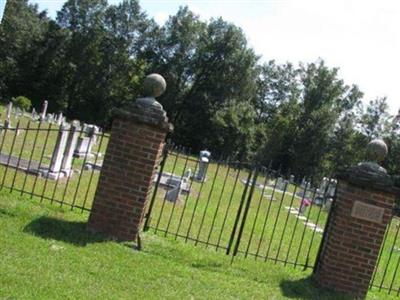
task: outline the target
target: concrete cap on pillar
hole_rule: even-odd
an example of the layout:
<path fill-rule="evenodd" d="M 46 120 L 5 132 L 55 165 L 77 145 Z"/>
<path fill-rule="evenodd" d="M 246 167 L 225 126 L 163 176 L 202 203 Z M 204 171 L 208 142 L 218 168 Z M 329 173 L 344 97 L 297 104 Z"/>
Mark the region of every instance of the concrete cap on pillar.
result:
<path fill-rule="evenodd" d="M 147 76 L 146 77 L 143 82 L 143 86 L 144 96 L 147 97 L 151 97 L 155 98 L 160 96 L 165 92 L 166 88 L 166 81 L 161 75 L 154 73 Z"/>
<path fill-rule="evenodd" d="M 159 74 L 154 73 L 149 75 L 144 79 L 142 88 L 144 97 L 139 98 L 134 102 L 128 104 L 124 107 L 120 109 L 114 109 L 114 114 L 124 118 L 131 118 L 150 125 L 155 125 L 170 132 L 173 131 L 173 124 L 168 123 L 168 119 L 163 107 L 155 98 L 161 96 L 165 92 L 167 85 L 165 79 Z"/>
<path fill-rule="evenodd" d="M 388 148 L 385 142 L 381 139 L 374 139 L 367 145 L 366 154 L 366 161 L 361 163 L 356 166 L 351 167 L 338 176 L 342 178 L 346 179 L 350 182 L 358 186 L 365 187 L 373 188 L 383 190 L 387 190 L 393 188 L 393 182 L 391 178 L 387 173 L 386 169 L 379 165 L 386 157 L 388 153 Z"/>
<path fill-rule="evenodd" d="M 147 106 L 157 108 L 155 109 L 163 110 L 162 105 L 154 98 L 161 96 L 165 92 L 166 88 L 166 82 L 164 78 L 158 74 L 154 73 L 147 76 L 146 77 L 143 82 L 143 89 L 144 97 L 136 99 L 136 104 L 143 106 Z"/>
<path fill-rule="evenodd" d="M 370 161 L 378 163 L 384 161 L 388 153 L 388 148 L 385 142 L 381 139 L 373 139 L 367 146 L 367 159 Z"/>

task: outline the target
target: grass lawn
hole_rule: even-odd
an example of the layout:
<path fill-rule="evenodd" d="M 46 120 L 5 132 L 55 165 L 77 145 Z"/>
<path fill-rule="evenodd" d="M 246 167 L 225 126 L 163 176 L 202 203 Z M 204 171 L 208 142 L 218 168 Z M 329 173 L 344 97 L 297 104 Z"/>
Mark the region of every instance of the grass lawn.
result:
<path fill-rule="evenodd" d="M 312 222 L 324 229 L 328 213 L 316 205 L 309 206 L 301 221 L 290 213 L 285 207 L 299 207 L 301 198 L 294 196 L 298 188 L 292 184 L 288 186 L 286 193 L 272 189 L 270 179 L 260 174 L 257 179 L 257 183 L 265 186 L 267 182 L 270 186 L 263 190 L 256 188 L 250 202 L 248 196 L 244 198 L 242 210 L 240 210 L 245 185 L 241 182 L 248 180 L 249 168 L 238 168 L 226 163 L 218 164 L 214 162 L 208 166 L 207 179 L 204 183 L 190 181 L 191 193 L 181 195 L 179 202 L 173 203 L 165 201 L 165 188 L 159 187 L 156 197 L 150 223 L 151 231 L 145 235 L 145 253 L 150 250 L 157 252 L 161 244 L 169 249 L 176 248 L 170 251 L 194 253 L 218 258 L 218 265 L 222 264 L 225 270 L 231 268 L 229 257 L 222 255 L 228 247 L 238 213 L 241 212 L 234 236 L 231 251 L 235 247 L 240 227 L 244 225 L 234 265 L 248 265 L 250 269 L 266 268 L 263 272 L 269 273 L 269 267 L 275 262 L 290 264 L 284 270 L 282 265 L 272 272 L 270 276 L 274 277 L 275 272 L 282 272 L 289 277 L 293 274 L 309 274 L 310 270 L 301 273 L 303 265 L 310 269 L 314 265 L 322 234 L 304 225 L 305 220 Z M 52 180 L 35 176 L 0 165 L 0 185 L 4 195 L 12 200 L 4 201 L 5 211 L 13 210 L 20 193 L 5 194 L 3 187 L 13 187 L 27 194 L 37 194 L 36 203 L 50 203 L 51 199 L 77 207 L 91 208 L 99 176 L 99 171 L 82 170 L 84 159 L 74 159 L 72 168 L 82 171 L 73 175 L 70 179 Z M 52 125 L 55 131 L 23 131 L 14 139 L 14 132 L 10 131 L 4 136 L 4 130 L 0 137 L 1 143 L 1 152 L 28 159 L 32 158 L 45 164 L 49 164 L 57 136 L 57 125 Z M 399 220 L 394 218 L 388 231 L 387 237 L 373 282 L 375 286 L 382 286 L 387 288 L 400 289 L 399 273 L 400 253 Z M 45 208 L 44 212 L 82 223 L 61 222 L 50 219 L 29 216 L 37 220 L 27 229 L 46 227 L 65 228 L 79 238 L 86 239 L 82 233 L 87 214 L 66 214 L 61 210 Z M 173 151 L 168 157 L 164 171 L 181 176 L 189 167 L 194 174 L 198 168 L 197 157 L 180 155 Z M 24 216 L 24 205 L 28 205 L 33 211 L 42 214 L 42 209 L 24 203 L 21 207 L 20 203 L 11 214 L 0 211 L 0 222 L 7 216 Z M 62 233 L 49 233 L 56 242 L 49 250 L 64 252 L 71 245 L 80 245 L 73 237 L 60 250 L 57 241 L 62 238 Z M 108 136 L 99 141 L 93 150 L 104 154 L 108 143 Z M 90 237 L 90 242 L 81 250 L 110 243 L 101 242 Z M 209 250 L 198 249 L 195 253 L 190 246 L 182 245 L 183 240 Z M 29 118 L 24 117 L 19 119 L 21 124 L 25 129 Z M 243 219 L 244 207 L 249 203 L 247 217 Z M 37 128 L 39 123 L 31 123 L 30 128 Z M 50 125 L 43 123 L 41 128 L 48 128 Z M 292 265 L 299 267 L 294 272 Z M 179 259 L 186 261 L 183 254 Z M 15 203 L 9 208 L 8 203 Z M 12 125 L 17 126 L 14 119 Z M 122 245 L 113 244 L 118 248 Z M 60 238 L 53 238 L 52 234 Z"/>
<path fill-rule="evenodd" d="M 302 271 L 289 267 L 239 258 L 231 266 L 229 257 L 212 251 L 199 248 L 177 241 L 147 233 L 143 235 L 143 251 L 133 251 L 131 243 L 119 243 L 104 240 L 99 236 L 85 233 L 86 215 L 44 204 L 40 205 L 23 197 L 17 197 L 3 191 L 0 195 L 0 298 L 9 299 L 62 299 L 66 298 L 83 299 L 120 298 L 139 299 L 347 299 L 337 294 L 318 289 L 310 278 L 310 271 Z M 369 299 L 389 299 L 386 294 L 373 291 L 368 294 Z"/>

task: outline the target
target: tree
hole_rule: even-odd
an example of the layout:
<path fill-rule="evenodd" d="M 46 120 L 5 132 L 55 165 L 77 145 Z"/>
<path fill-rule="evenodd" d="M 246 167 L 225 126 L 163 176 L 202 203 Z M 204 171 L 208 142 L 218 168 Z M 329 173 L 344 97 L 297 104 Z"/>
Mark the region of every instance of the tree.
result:
<path fill-rule="evenodd" d="M 37 41 L 41 40 L 45 31 L 46 31 L 48 19 L 45 13 L 39 13 L 37 5 L 28 4 L 28 0 L 17 0 L 13 1 L 7 1 L 4 13 L 3 21 L 0 25 L 0 97 L 5 98 L 9 98 L 13 95 L 23 94 L 31 98 L 31 67 L 32 55 L 35 51 L 35 45 Z"/>
<path fill-rule="evenodd" d="M 15 106 L 21 109 L 26 111 L 30 110 L 31 106 L 32 106 L 31 101 L 31 100 L 26 97 L 22 96 L 19 96 L 15 98 L 12 98 L 12 100 Z"/>
<path fill-rule="evenodd" d="M 266 99 L 273 109 L 268 109 L 269 117 L 267 129 L 267 139 L 264 149 L 266 162 L 272 159 L 275 167 L 281 166 L 283 170 L 289 170 L 301 177 L 305 175 L 320 177 L 329 170 L 326 160 L 329 156 L 331 140 L 334 136 L 335 127 L 342 115 L 353 109 L 355 105 L 360 99 L 362 95 L 356 86 L 347 86 L 337 75 L 337 69 L 329 69 L 322 60 L 315 63 L 304 65 L 295 70 L 289 67 L 279 69 L 270 64 L 270 73 L 274 74 L 275 78 L 270 80 L 269 86 L 273 86 L 273 93 L 269 89 Z M 271 72 L 275 69 L 280 72 Z M 290 80 L 283 79 L 290 78 Z"/>
<path fill-rule="evenodd" d="M 369 102 L 368 106 L 364 110 L 364 108 L 361 104 L 360 109 L 360 122 L 361 128 L 362 133 L 366 135 L 369 139 L 381 137 L 386 134 L 385 133 L 386 128 L 388 128 L 387 123 L 389 120 L 389 114 L 387 113 L 388 107 L 386 101 L 386 97 L 382 98 L 377 98 L 374 100 Z"/>

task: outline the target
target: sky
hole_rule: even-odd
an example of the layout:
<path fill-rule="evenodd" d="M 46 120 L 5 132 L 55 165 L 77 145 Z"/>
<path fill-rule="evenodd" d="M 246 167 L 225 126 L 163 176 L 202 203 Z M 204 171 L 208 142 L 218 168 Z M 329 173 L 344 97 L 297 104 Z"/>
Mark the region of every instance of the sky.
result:
<path fill-rule="evenodd" d="M 391 114 L 395 114 L 400 107 L 400 1 L 396 0 L 186 0 L 141 0 L 140 4 L 145 12 L 161 24 L 171 15 L 175 14 L 180 6 L 186 5 L 205 20 L 220 16 L 242 28 L 255 52 L 262 56 L 261 61 L 275 60 L 280 63 L 314 62 L 319 58 L 323 58 L 328 66 L 340 68 L 339 75 L 348 84 L 357 84 L 365 94 L 365 101 L 373 100 L 377 97 L 387 96 Z M 37 3 L 42 10 L 47 9 L 51 17 L 55 17 L 57 10 L 61 8 L 64 0 L 30 0 L 31 3 Z M 109 0 L 109 4 L 116 4 L 121 0 Z"/>

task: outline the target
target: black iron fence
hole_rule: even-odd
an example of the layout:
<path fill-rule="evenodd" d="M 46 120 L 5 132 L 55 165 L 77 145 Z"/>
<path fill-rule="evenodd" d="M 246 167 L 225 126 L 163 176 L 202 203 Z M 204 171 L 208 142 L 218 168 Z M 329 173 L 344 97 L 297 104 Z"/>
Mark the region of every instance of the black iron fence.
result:
<path fill-rule="evenodd" d="M 155 232 L 221 251 L 233 256 L 250 257 L 259 260 L 270 260 L 304 268 L 313 268 L 319 249 L 335 188 L 334 180 L 325 178 L 325 185 L 317 189 L 304 179 L 301 184 L 290 174 L 285 176 L 279 172 L 270 168 L 252 164 L 227 160 L 203 161 L 186 153 L 181 149 L 176 148 L 166 151 L 156 181 L 156 185 L 147 216 L 145 230 L 151 229 Z"/>
<path fill-rule="evenodd" d="M 335 181 L 327 177 L 318 188 L 305 180 L 299 180 L 289 174 L 282 174 L 277 170 L 251 163 L 226 160 L 202 160 L 185 152 L 183 148 L 169 146 L 165 153 L 154 183 L 154 190 L 145 222 L 145 230 L 152 230 L 157 233 L 216 250 L 235 257 L 244 257 L 264 261 L 268 260 L 306 269 L 313 268 L 317 260 L 321 241 L 324 237 L 325 227 L 334 203 Z M 0 189 L 6 189 L 13 193 L 25 194 L 33 198 L 81 211 L 90 211 L 96 190 L 103 159 L 109 140 L 109 135 L 77 124 L 63 126 L 23 119 L 12 127 L 0 127 Z M 387 231 L 371 283 L 372 288 L 400 295 L 400 267 L 400 218 L 394 216 Z"/>
<path fill-rule="evenodd" d="M 2 127 L 0 133 L 0 189 L 7 189 L 11 192 L 18 192 L 22 195 L 26 194 L 41 201 L 47 201 L 83 211 L 90 210 L 96 189 L 102 162 L 102 157 L 106 150 L 109 138 L 108 134 L 98 132 L 96 127 L 84 125 L 80 127 L 77 123 L 59 125 L 50 123 L 29 120 L 23 117 L 14 127 Z"/>
<path fill-rule="evenodd" d="M 387 229 L 375 269 L 370 287 L 374 289 L 378 289 L 380 291 L 384 291 L 390 294 L 400 295 L 400 272 L 399 268 L 400 264 L 400 238 L 399 234 L 400 228 L 400 218 L 395 216 L 391 220 L 389 227 Z"/>

